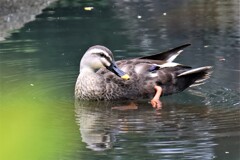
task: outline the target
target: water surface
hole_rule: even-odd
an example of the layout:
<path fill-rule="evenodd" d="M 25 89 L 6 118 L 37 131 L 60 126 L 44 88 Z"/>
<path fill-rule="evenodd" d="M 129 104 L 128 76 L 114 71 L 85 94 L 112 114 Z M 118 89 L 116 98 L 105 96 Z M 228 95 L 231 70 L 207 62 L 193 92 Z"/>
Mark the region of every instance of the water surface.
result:
<path fill-rule="evenodd" d="M 18 160 L 23 159 L 64 159 L 68 160 L 81 159 L 197 159 L 211 159 L 236 160 L 240 158 L 240 140 L 239 61 L 240 50 L 239 11 L 239 4 L 237 0 L 211 2 L 207 1 L 190 1 L 164 2 L 152 0 L 140 2 L 134 1 L 103 1 L 93 2 L 60 0 L 47 8 L 31 22 L 20 29 L 12 32 L 11 36 L 0 42 L 0 141 L 0 159 Z M 74 102 L 74 84 L 79 71 L 79 62 L 86 49 L 92 45 L 101 44 L 110 48 L 114 53 L 116 59 L 147 55 L 175 47 L 186 43 L 192 43 L 176 61 L 195 67 L 209 65 L 214 66 L 214 72 L 208 83 L 200 87 L 175 95 L 162 98 L 163 110 L 153 110 L 147 100 L 134 101 L 136 108 L 129 111 L 115 108 L 132 103 L 127 101 L 105 102 Z M 91 11 L 84 10 L 84 7 L 94 7 Z"/>

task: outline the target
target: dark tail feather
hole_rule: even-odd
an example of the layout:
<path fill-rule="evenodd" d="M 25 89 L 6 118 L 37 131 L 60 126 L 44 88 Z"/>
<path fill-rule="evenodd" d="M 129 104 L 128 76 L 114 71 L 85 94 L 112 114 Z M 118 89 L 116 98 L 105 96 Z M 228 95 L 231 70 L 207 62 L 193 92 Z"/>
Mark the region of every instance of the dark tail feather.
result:
<path fill-rule="evenodd" d="M 185 44 L 181 46 L 180 46 L 164 52 L 153 55 L 141 57 L 138 59 L 145 59 L 158 60 L 162 60 L 171 62 L 182 52 L 184 48 L 191 45 L 192 44 Z"/>
<path fill-rule="evenodd" d="M 192 87 L 200 85 L 205 83 L 205 82 L 210 76 L 212 72 L 212 66 L 204 66 L 206 67 L 201 67 L 189 70 L 182 73 L 177 76 L 178 77 L 177 86 L 178 86 L 180 91 L 181 91 L 188 87 Z"/>

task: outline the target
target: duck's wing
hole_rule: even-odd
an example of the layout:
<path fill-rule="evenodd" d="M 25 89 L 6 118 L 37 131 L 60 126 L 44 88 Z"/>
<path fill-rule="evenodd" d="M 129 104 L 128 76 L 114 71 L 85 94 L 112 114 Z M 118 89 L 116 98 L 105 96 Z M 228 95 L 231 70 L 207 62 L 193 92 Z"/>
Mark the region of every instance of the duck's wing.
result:
<path fill-rule="evenodd" d="M 121 60 L 116 62 L 118 67 L 125 72 L 130 75 L 130 80 L 123 80 L 105 68 L 100 69 L 97 73 L 101 75 L 105 80 L 103 82 L 112 86 L 116 85 L 115 89 L 119 87 L 127 91 L 125 97 L 131 97 L 135 98 L 152 96 L 156 93 L 154 88 L 156 85 L 162 87 L 163 91 L 162 95 L 167 95 L 183 91 L 185 89 L 190 86 L 190 87 L 198 85 L 204 83 L 206 79 L 208 79 L 211 73 L 211 67 L 207 66 L 193 69 L 189 66 L 182 65 L 177 63 L 157 60 L 141 59 L 133 59 L 129 60 Z"/>
<path fill-rule="evenodd" d="M 163 90 L 163 95 L 167 95 L 183 91 L 185 89 L 190 86 L 190 87 L 199 85 L 205 82 L 209 77 L 211 73 L 211 66 L 200 67 L 198 68 L 192 69 L 192 67 L 183 65 L 176 63 L 156 60 L 142 59 L 133 59 L 131 60 L 126 60 L 118 61 L 117 64 L 122 70 L 130 75 L 130 82 L 139 84 L 137 88 L 141 88 L 141 93 L 147 93 L 152 94 L 155 92 L 154 87 L 156 85 L 161 86 Z"/>
<path fill-rule="evenodd" d="M 116 63 L 119 68 L 125 72 L 130 75 L 130 80 L 125 81 L 121 79 L 115 75 L 104 68 L 101 69 L 97 72 L 104 78 L 112 83 L 122 84 L 118 86 L 123 86 L 129 90 L 129 96 L 133 91 L 134 95 L 143 95 L 144 97 L 148 94 L 155 94 L 154 86 L 157 85 L 162 87 L 163 91 L 163 95 L 167 95 L 179 92 L 185 89 L 190 86 L 199 85 L 204 82 L 208 78 L 211 73 L 211 66 L 201 67 L 196 69 L 192 69 L 192 67 L 173 62 L 173 61 L 180 53 L 184 48 L 191 44 L 186 44 L 162 53 L 143 57 L 124 60 L 117 61 Z"/>
<path fill-rule="evenodd" d="M 138 73 L 141 73 L 152 72 L 161 68 L 172 67 L 178 66 L 179 65 L 183 66 L 183 65 L 176 63 L 173 62 L 174 59 L 182 52 L 185 47 L 192 45 L 190 44 L 185 44 L 172 49 L 171 49 L 167 51 L 152 55 L 129 59 L 121 60 L 117 61 L 117 65 L 126 72 L 129 72 L 134 70 L 135 68 L 135 71 L 140 69 L 141 67 L 141 72 Z"/>
<path fill-rule="evenodd" d="M 141 57 L 138 59 L 143 59 L 156 60 L 160 60 L 168 62 L 172 62 L 183 50 L 185 48 L 191 45 L 192 44 L 186 44 L 179 46 L 175 48 L 171 49 L 167 51 L 152 55 L 148 56 Z"/>

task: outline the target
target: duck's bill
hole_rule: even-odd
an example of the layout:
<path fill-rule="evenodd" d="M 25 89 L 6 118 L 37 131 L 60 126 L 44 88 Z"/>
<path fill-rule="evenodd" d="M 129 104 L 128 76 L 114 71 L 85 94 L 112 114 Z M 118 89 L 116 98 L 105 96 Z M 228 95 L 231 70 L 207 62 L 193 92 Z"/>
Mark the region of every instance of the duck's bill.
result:
<path fill-rule="evenodd" d="M 130 78 L 128 74 L 127 74 L 123 71 L 113 62 L 114 63 L 110 63 L 112 64 L 108 67 L 106 68 L 109 70 L 114 73 L 118 76 L 125 80 L 129 80 Z"/>

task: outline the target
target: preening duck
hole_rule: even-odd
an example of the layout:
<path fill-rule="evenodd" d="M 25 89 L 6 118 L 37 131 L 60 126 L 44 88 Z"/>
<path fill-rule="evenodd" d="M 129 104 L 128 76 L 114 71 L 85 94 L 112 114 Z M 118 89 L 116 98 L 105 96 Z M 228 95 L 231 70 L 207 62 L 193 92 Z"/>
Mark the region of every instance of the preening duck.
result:
<path fill-rule="evenodd" d="M 184 48 L 191 44 L 186 44 L 158 54 L 130 59 L 120 60 L 115 62 L 112 52 L 106 47 L 98 45 L 90 47 L 83 56 L 80 63 L 80 72 L 75 85 L 75 98 L 85 100 L 119 100 L 147 98 L 152 97 L 151 103 L 153 107 L 161 108 L 159 100 L 160 96 L 168 95 L 180 92 L 186 89 L 186 88 L 196 86 L 204 83 L 210 76 L 212 67 L 210 66 L 206 66 L 197 68 L 193 68 L 189 66 L 173 62 L 178 55 L 182 52 Z"/>

